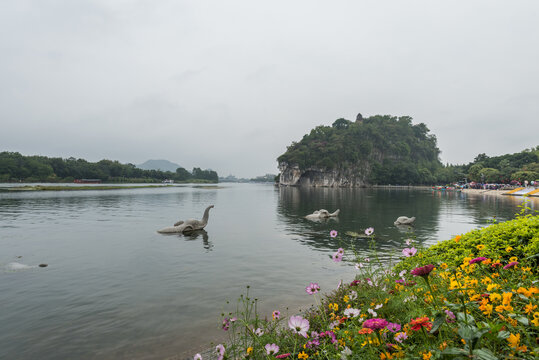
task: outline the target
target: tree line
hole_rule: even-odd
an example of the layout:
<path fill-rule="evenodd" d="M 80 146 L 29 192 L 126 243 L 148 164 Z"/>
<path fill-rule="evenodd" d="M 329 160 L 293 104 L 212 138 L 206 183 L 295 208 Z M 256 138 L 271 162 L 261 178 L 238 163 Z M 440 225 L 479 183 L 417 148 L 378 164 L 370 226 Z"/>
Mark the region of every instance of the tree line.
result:
<path fill-rule="evenodd" d="M 473 162 L 463 165 L 447 165 L 440 169 L 438 175 L 439 183 L 452 183 L 460 181 L 487 183 L 505 183 L 531 181 L 539 180 L 539 146 L 534 148 L 526 149 L 517 153 L 490 157 L 483 153 L 476 156 Z"/>
<path fill-rule="evenodd" d="M 89 162 L 83 159 L 76 159 L 72 157 L 66 159 L 60 158 L 51 158 L 44 156 L 24 156 L 17 152 L 0 152 L 0 182 L 72 182 L 76 179 L 98 179 L 104 182 L 159 182 L 168 179 L 180 182 L 218 182 L 218 173 L 212 170 L 203 170 L 197 167 L 193 168 L 192 172 L 180 167 L 175 172 L 155 170 L 145 170 L 138 168 L 133 164 L 122 164 L 117 161 L 103 159 L 97 162 Z"/>

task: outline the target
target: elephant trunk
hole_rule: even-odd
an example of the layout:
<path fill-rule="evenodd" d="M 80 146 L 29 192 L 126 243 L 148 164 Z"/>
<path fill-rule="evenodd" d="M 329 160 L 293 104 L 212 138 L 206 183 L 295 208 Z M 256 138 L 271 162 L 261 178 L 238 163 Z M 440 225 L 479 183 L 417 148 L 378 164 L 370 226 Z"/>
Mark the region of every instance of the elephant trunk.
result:
<path fill-rule="evenodd" d="M 206 225 L 208 221 L 209 215 L 209 210 L 214 207 L 214 205 L 210 205 L 205 209 L 203 217 L 201 221 Z"/>

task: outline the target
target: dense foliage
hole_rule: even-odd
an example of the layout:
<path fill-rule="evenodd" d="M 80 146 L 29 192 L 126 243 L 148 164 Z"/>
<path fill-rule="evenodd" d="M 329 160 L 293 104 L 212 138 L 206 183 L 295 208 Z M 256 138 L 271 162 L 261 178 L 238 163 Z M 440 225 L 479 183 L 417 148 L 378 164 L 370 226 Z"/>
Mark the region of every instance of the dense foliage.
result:
<path fill-rule="evenodd" d="M 218 176 L 216 172 L 211 170 L 203 170 L 194 167 L 192 173 L 183 168 L 178 168 L 176 172 L 138 169 L 134 164 L 122 164 L 117 161 L 104 160 L 94 163 L 81 159 L 70 158 L 66 159 L 41 156 L 24 156 L 16 152 L 0 152 L 0 182 L 20 181 L 29 182 L 71 182 L 77 179 L 99 179 L 105 182 L 155 182 L 170 179 L 177 181 L 199 181 L 218 182 Z"/>
<path fill-rule="evenodd" d="M 514 180 L 522 183 L 526 180 L 531 181 L 539 180 L 539 145 L 535 148 L 527 149 L 518 153 L 501 155 L 501 156 L 490 157 L 483 153 L 476 156 L 473 162 L 466 165 L 448 165 L 439 170 L 437 174 L 438 183 L 451 183 L 464 180 L 489 183 L 509 183 Z"/>
<path fill-rule="evenodd" d="M 440 152 L 436 144 L 436 138 L 423 123 L 413 125 L 411 117 L 405 116 L 397 117 L 386 115 L 377 115 L 354 122 L 344 119 L 338 119 L 330 126 L 319 126 L 315 128 L 299 142 L 295 142 L 290 145 L 285 153 L 278 157 L 279 163 L 286 163 L 290 165 L 298 165 L 301 170 L 313 167 L 327 170 L 352 168 L 368 172 L 367 182 L 375 184 L 430 184 L 436 181 L 435 174 L 442 166 L 438 158 Z"/>
<path fill-rule="evenodd" d="M 340 248 L 333 256 L 333 261 L 340 262 L 351 256 L 359 272 L 355 280 L 319 298 L 320 285 L 310 282 L 305 289 L 316 304 L 306 313 L 294 316 L 286 316 L 278 310 L 267 316 L 257 314 L 257 301 L 243 296 L 238 300 L 240 307 L 223 318 L 222 328 L 230 334 L 230 341 L 216 346 L 215 351 L 218 359 L 420 359 L 426 360 L 445 359 L 472 359 L 485 360 L 508 359 L 537 359 L 539 352 L 539 292 L 536 256 L 539 237 L 539 217 L 521 214 L 516 220 L 498 224 L 445 241 L 430 249 L 419 251 L 414 248 L 414 239 L 407 239 L 402 254 L 407 258 L 392 269 L 379 262 L 375 253 L 367 259 L 352 251 Z M 214 358 L 211 356 L 196 354 L 195 359 Z M 332 231 L 333 241 L 338 241 L 337 231 Z M 365 235 L 371 236 L 374 229 L 365 229 Z"/>

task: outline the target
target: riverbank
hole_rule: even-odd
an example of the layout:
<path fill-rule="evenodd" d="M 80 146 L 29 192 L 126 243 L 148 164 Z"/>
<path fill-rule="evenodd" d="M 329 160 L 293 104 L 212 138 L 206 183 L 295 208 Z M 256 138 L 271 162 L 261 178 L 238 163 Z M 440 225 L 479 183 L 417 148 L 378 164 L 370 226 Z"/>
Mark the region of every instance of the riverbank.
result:
<path fill-rule="evenodd" d="M 246 358 L 258 359 L 271 355 L 278 358 L 321 359 L 334 358 L 393 359 L 400 358 L 437 359 L 455 355 L 491 360 L 501 357 L 525 359 L 536 359 L 539 351 L 536 341 L 539 331 L 539 288 L 535 285 L 538 279 L 536 255 L 539 247 L 539 216 L 522 216 L 509 221 L 466 233 L 422 250 L 415 249 L 413 240 L 409 239 L 403 260 L 390 269 L 376 264 L 376 256 L 371 256 L 371 263 L 341 249 L 333 255 L 333 262 L 339 262 L 346 256 L 359 263 L 357 279 L 318 299 L 319 285 L 312 282 L 305 289 L 317 305 L 307 312 L 287 319 L 276 310 L 270 320 L 254 312 L 250 301 L 240 301 L 237 310 L 223 319 L 223 329 L 238 336 L 232 336 L 229 342 L 217 346 L 214 351 L 231 359 Z M 194 359 L 209 359 L 205 354 Z"/>
<path fill-rule="evenodd" d="M 511 190 L 495 190 L 473 189 L 462 189 L 461 192 L 470 195 L 476 195 L 493 197 L 497 197 L 512 198 L 519 201 L 523 201 L 525 198 L 535 202 L 539 202 L 539 197 L 535 194 L 531 196 L 520 196 L 504 195 Z"/>

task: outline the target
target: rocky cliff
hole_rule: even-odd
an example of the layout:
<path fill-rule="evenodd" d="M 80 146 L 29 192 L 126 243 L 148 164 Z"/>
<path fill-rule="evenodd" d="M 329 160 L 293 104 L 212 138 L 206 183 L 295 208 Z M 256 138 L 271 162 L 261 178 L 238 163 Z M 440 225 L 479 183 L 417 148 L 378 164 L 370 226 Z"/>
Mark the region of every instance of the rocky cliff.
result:
<path fill-rule="evenodd" d="M 367 186 L 367 169 L 351 168 L 344 170 L 329 170 L 322 168 L 312 167 L 302 170 L 296 165 L 292 165 L 284 162 L 279 164 L 280 175 L 279 180 L 279 184 L 285 186 L 302 186 L 325 187 L 363 187 Z"/>

